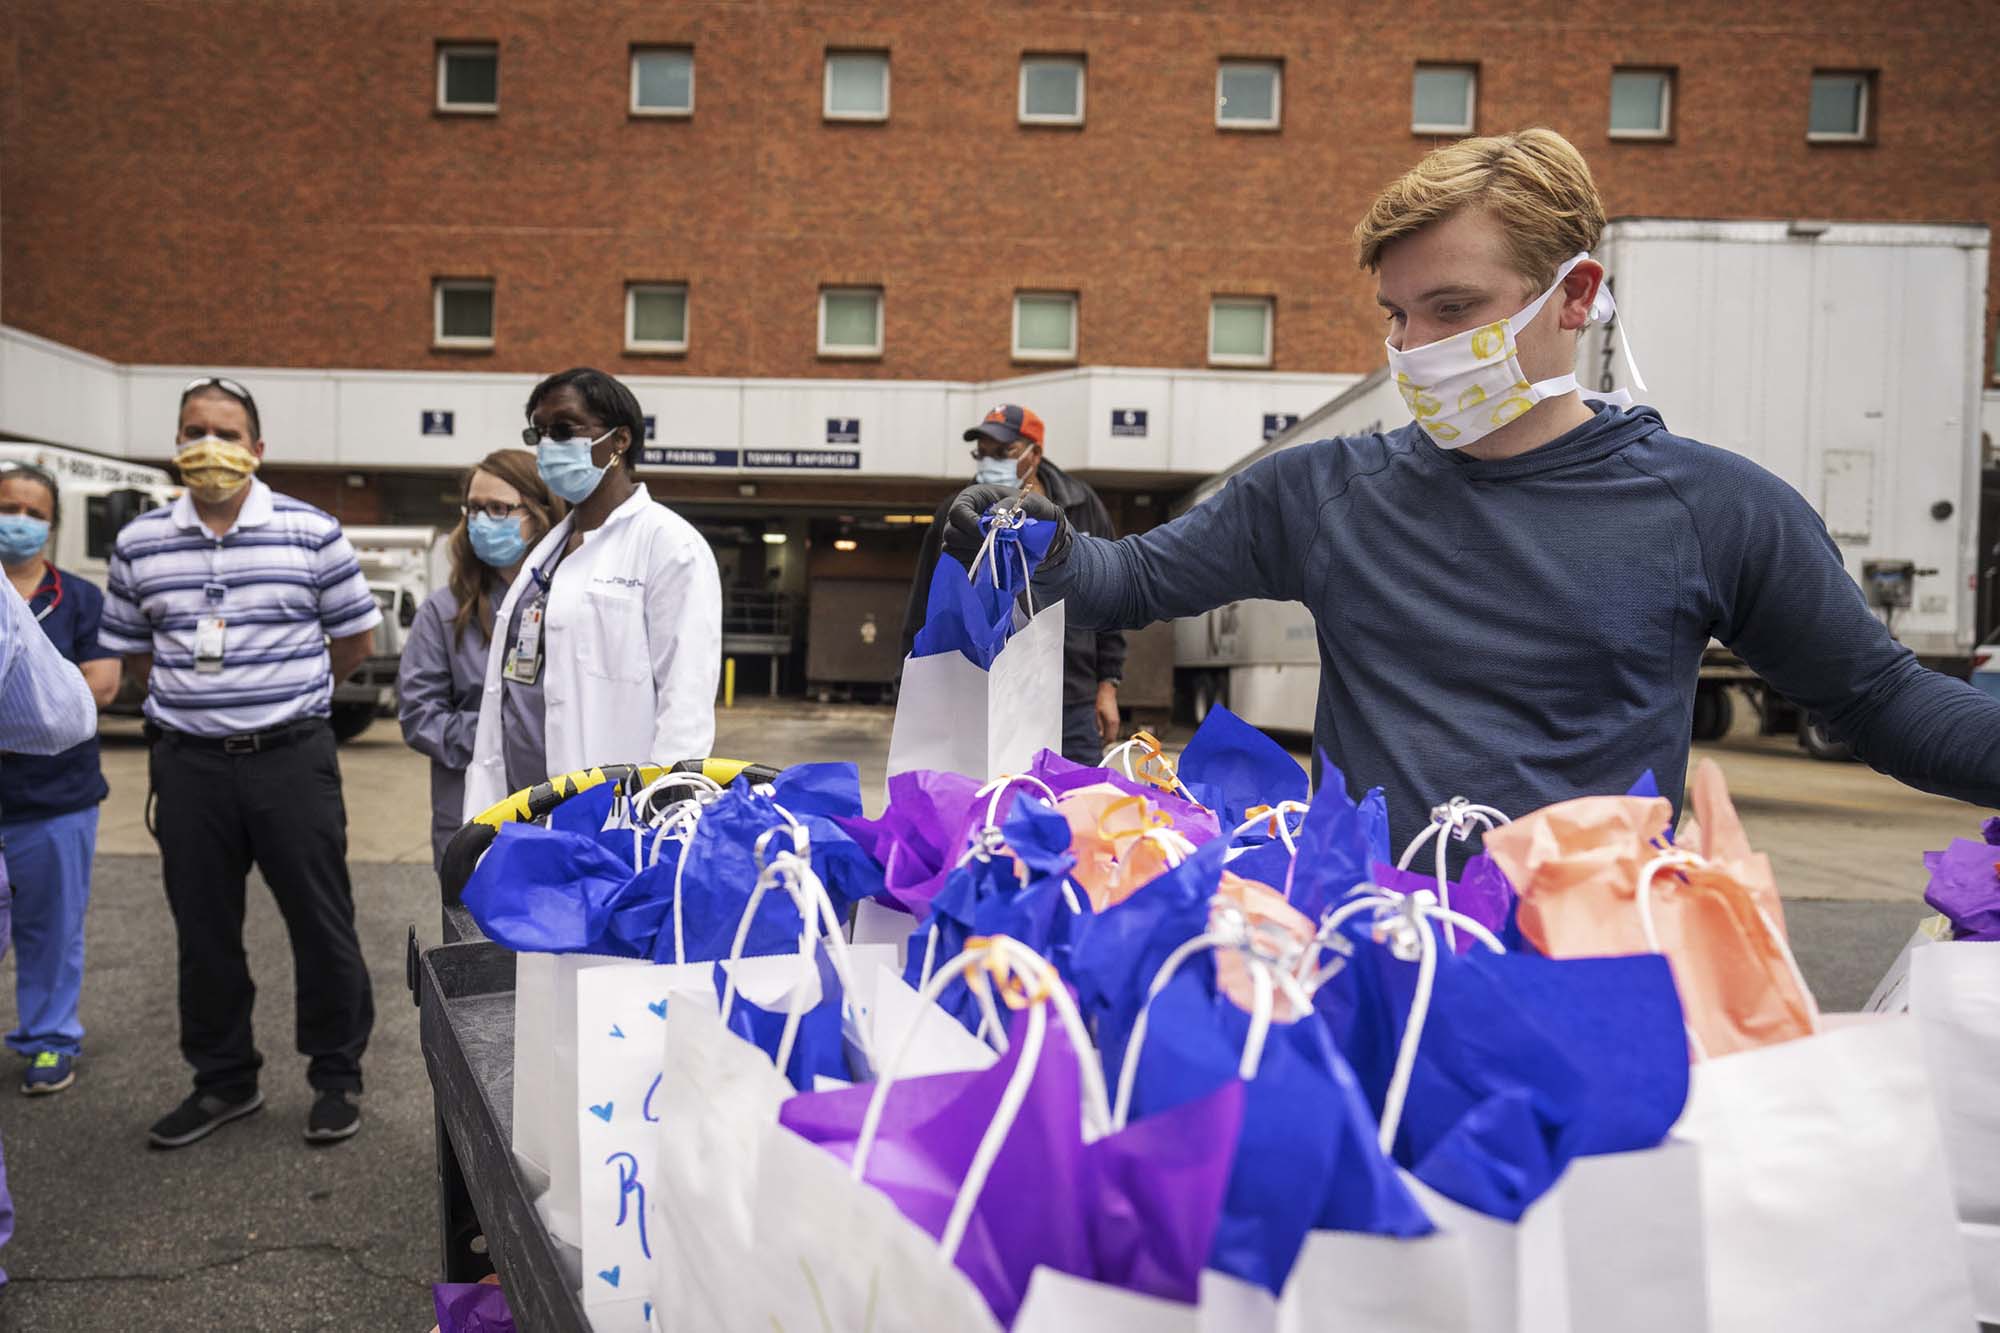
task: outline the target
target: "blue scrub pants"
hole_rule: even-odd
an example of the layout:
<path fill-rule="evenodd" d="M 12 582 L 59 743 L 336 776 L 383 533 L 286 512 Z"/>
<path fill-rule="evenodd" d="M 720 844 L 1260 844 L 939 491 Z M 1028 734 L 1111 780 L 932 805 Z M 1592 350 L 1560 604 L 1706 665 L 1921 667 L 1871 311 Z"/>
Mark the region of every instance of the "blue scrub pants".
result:
<path fill-rule="evenodd" d="M 8 1047 L 29 1057 L 44 1050 L 76 1056 L 84 1033 L 78 1014 L 84 963 L 84 928 L 99 811 L 95 805 L 79 812 L 39 819 L 0 822 L 7 874 L 12 886 L 12 927 L 16 958 L 19 1027 L 5 1035 Z"/>

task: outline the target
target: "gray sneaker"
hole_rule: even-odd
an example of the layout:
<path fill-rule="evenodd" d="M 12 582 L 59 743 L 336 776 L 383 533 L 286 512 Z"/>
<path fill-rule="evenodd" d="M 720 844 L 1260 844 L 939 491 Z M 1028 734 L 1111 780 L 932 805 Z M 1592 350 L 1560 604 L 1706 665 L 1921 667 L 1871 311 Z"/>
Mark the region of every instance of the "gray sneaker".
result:
<path fill-rule="evenodd" d="M 354 1135 L 360 1127 L 361 1114 L 350 1093 L 338 1090 L 323 1090 L 318 1092 L 310 1112 L 304 1136 L 308 1143 L 319 1145 L 340 1142 Z"/>

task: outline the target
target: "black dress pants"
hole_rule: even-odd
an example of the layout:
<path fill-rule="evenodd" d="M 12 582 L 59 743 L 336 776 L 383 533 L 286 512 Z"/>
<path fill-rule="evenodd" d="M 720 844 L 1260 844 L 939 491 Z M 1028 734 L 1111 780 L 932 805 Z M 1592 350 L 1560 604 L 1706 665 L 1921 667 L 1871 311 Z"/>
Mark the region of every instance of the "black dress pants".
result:
<path fill-rule="evenodd" d="M 346 819 L 333 733 L 321 724 L 282 744 L 249 753 L 229 753 L 163 732 L 151 747 L 150 767 L 164 882 L 178 937 L 181 1046 L 198 1090 L 234 1096 L 255 1090 L 262 1059 L 253 1042 L 252 1014 L 255 992 L 242 942 L 247 874 L 253 862 L 264 875 L 288 928 L 295 972 L 297 1049 L 309 1059 L 308 1082 L 318 1090 L 361 1091 L 361 1060 L 374 1020 L 371 985 L 355 931 L 352 892 L 346 862 Z"/>

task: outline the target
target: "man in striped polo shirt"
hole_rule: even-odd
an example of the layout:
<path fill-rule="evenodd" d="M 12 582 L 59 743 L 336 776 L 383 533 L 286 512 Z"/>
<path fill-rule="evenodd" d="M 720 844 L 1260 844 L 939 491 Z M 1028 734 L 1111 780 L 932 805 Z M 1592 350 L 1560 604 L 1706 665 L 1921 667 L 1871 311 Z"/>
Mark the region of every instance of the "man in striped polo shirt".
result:
<path fill-rule="evenodd" d="M 166 893 L 177 929 L 182 1052 L 194 1071 L 194 1093 L 150 1129 L 153 1146 L 181 1147 L 262 1106 L 252 1025 L 253 986 L 242 944 L 247 872 L 254 861 L 273 893 L 291 935 L 297 996 L 297 1041 L 315 1097 L 304 1134 L 310 1143 L 341 1142 L 359 1128 L 360 1060 L 374 1022 L 371 990 L 356 932 L 346 856 L 346 818 L 329 714 L 333 686 L 362 662 L 380 614 L 337 520 L 254 479 L 264 448 L 255 401 L 233 380 L 206 378 L 188 384 L 181 399 L 176 462 L 187 490 L 172 506 L 144 513 L 119 532 L 111 562 L 99 642 L 125 655 L 127 673 L 146 682 L 150 775 Z"/>

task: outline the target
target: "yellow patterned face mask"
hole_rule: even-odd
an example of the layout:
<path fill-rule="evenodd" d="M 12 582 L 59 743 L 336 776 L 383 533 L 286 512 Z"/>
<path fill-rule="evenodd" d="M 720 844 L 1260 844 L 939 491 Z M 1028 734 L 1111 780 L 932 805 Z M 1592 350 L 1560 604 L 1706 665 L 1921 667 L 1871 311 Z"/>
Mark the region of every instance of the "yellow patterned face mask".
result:
<path fill-rule="evenodd" d="M 1398 389 L 1416 421 L 1441 449 L 1460 449 L 1490 434 L 1529 411 L 1539 401 L 1577 391 L 1579 384 L 1574 372 L 1531 383 L 1518 359 L 1517 337 L 1535 318 L 1572 269 L 1589 255 L 1580 252 L 1559 267 L 1553 285 L 1513 316 L 1405 351 L 1387 345 L 1388 361 Z M 1608 286 L 1601 285 L 1590 315 L 1593 321 L 1608 320 L 1615 311 Z"/>
<path fill-rule="evenodd" d="M 184 482 L 196 498 L 207 503 L 224 503 L 243 490 L 259 467 L 260 460 L 254 451 L 244 445 L 209 435 L 190 443 L 178 452 L 175 461 Z"/>

